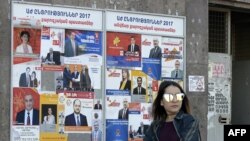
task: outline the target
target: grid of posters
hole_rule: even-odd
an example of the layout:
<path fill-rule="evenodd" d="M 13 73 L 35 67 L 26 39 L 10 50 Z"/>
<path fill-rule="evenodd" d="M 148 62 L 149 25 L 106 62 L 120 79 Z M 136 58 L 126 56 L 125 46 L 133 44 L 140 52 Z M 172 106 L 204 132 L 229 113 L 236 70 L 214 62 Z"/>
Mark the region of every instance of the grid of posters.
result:
<path fill-rule="evenodd" d="M 103 34 L 103 10 L 89 10 L 44 5 L 12 2 L 12 62 L 12 92 L 11 125 L 11 141 L 24 141 L 28 140 L 37 141 L 75 141 L 79 140 L 88 141 L 114 141 L 119 140 L 126 141 L 135 140 L 142 141 L 146 131 L 152 121 L 152 104 L 157 95 L 158 88 L 162 80 L 175 80 L 183 86 L 183 80 L 185 76 L 184 51 L 184 18 L 142 14 L 126 13 L 110 11 L 105 12 L 106 22 L 105 27 L 107 32 Z"/>
<path fill-rule="evenodd" d="M 106 40 L 106 63 L 107 67 L 105 76 L 106 76 L 105 85 L 106 83 L 106 97 L 105 101 L 106 105 L 106 141 L 113 141 L 119 140 L 126 141 L 142 141 L 146 131 L 149 127 L 152 121 L 151 113 L 152 111 L 152 104 L 157 95 L 159 85 L 162 80 L 173 80 L 179 83 L 183 86 L 184 72 L 184 46 L 183 31 L 180 31 L 182 22 L 174 18 L 128 13 L 115 12 L 107 11 L 106 22 L 107 27 Z M 171 24 L 167 24 L 170 22 L 174 22 Z M 178 38 L 172 36 L 180 36 Z"/>
<path fill-rule="evenodd" d="M 12 73 L 12 85 L 13 89 L 12 100 L 13 101 L 11 123 L 12 124 L 11 137 L 11 141 L 23 141 L 27 140 L 38 141 L 71 141 L 75 140 L 74 135 L 84 135 L 87 140 L 97 137 L 96 131 L 98 131 L 98 138 L 103 138 L 102 107 L 102 96 L 99 92 L 102 90 L 101 81 L 101 73 L 103 62 L 102 55 L 103 45 L 102 20 L 102 12 L 93 10 L 73 9 L 61 7 L 56 7 L 40 5 L 13 3 L 12 20 L 12 30 L 13 34 L 12 41 L 13 58 Z"/>

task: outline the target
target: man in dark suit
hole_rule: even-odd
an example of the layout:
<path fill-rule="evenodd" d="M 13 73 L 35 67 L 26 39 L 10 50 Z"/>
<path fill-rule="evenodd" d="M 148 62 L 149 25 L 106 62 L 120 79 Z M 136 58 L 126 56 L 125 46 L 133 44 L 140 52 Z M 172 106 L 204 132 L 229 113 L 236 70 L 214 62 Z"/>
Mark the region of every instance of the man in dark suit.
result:
<path fill-rule="evenodd" d="M 63 74 L 63 88 L 66 89 L 70 89 L 70 82 L 71 82 L 75 79 L 73 78 L 72 77 L 71 72 L 68 64 L 67 64 L 64 69 Z"/>
<path fill-rule="evenodd" d="M 118 117 L 118 119 L 128 120 L 128 102 L 125 98 L 123 101 L 123 108 L 119 110 Z"/>
<path fill-rule="evenodd" d="M 142 121 L 140 124 L 140 126 L 137 131 L 137 134 L 144 136 L 144 135 L 146 132 L 149 126 L 148 125 L 144 125 Z"/>
<path fill-rule="evenodd" d="M 133 94 L 138 95 L 136 94 L 141 95 L 146 95 L 146 89 L 142 87 L 142 77 L 137 77 L 137 88 L 136 86 L 133 90 Z"/>
<path fill-rule="evenodd" d="M 74 111 L 73 113 L 67 116 L 66 115 L 65 122 L 65 126 L 88 126 L 87 120 L 86 116 L 80 113 L 81 111 L 81 101 L 79 99 L 75 99 L 73 103 L 73 107 Z"/>
<path fill-rule="evenodd" d="M 161 59 L 162 53 L 161 52 L 161 48 L 159 47 L 159 43 L 158 39 L 153 39 L 154 46 L 155 47 L 150 50 L 149 58 Z"/>
<path fill-rule="evenodd" d="M 89 70 L 87 65 L 82 65 L 82 69 L 80 73 L 80 87 L 82 91 L 91 91 L 93 90 L 91 84 L 91 79 L 89 74 Z"/>
<path fill-rule="evenodd" d="M 101 106 L 100 101 L 99 99 L 95 105 L 94 104 L 94 109 L 97 109 L 102 110 L 102 104 Z"/>
<path fill-rule="evenodd" d="M 74 68 L 74 72 L 72 72 L 71 76 L 72 74 L 72 78 L 74 78 L 74 81 L 72 83 L 72 88 L 75 90 L 80 90 L 80 73 L 78 71 L 77 65 L 75 65 Z"/>
<path fill-rule="evenodd" d="M 60 58 L 60 52 L 56 51 L 53 51 L 52 47 L 51 49 L 50 47 L 49 52 L 46 57 L 47 58 L 45 58 L 47 63 L 49 64 L 56 65 L 61 65 Z"/>
<path fill-rule="evenodd" d="M 132 36 L 131 39 L 131 43 L 132 44 L 128 45 L 128 51 L 131 52 L 138 52 L 138 54 L 140 54 L 140 50 L 139 46 L 135 44 L 135 37 Z"/>
<path fill-rule="evenodd" d="M 71 57 L 76 56 L 78 55 L 78 51 L 79 47 L 75 39 L 75 33 L 71 31 L 69 33 L 69 37 L 65 42 L 65 52 L 64 50 L 65 57 Z"/>
<path fill-rule="evenodd" d="M 25 72 L 20 75 L 19 83 L 19 87 L 30 87 L 31 77 L 29 73 L 30 73 L 30 67 L 27 67 L 26 70 L 26 72 Z"/>
<path fill-rule="evenodd" d="M 25 109 L 17 113 L 16 117 L 16 121 L 18 125 L 39 125 L 39 110 L 33 108 L 34 102 L 33 96 L 30 94 L 28 94 L 24 96 L 24 101 Z"/>

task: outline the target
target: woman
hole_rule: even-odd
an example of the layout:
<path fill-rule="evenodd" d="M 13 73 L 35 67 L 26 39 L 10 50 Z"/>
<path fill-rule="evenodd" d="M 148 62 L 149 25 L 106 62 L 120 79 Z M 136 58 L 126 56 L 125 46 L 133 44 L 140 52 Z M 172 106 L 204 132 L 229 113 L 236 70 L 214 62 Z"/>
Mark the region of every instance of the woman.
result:
<path fill-rule="evenodd" d="M 179 84 L 175 82 L 169 81 L 163 81 L 159 88 L 158 94 L 153 104 L 153 111 L 152 115 L 153 117 L 153 121 L 150 127 L 145 134 L 144 141 L 196 141 L 200 141 L 200 137 L 199 126 L 198 122 L 190 113 L 189 101 L 183 90 Z"/>
<path fill-rule="evenodd" d="M 31 79 L 30 86 L 33 87 L 38 87 L 38 81 L 36 77 L 36 72 L 34 70 L 31 75 Z"/>
<path fill-rule="evenodd" d="M 44 120 L 43 124 L 55 124 L 55 117 L 52 113 L 52 108 L 48 108 L 48 115 L 46 116 L 44 116 Z"/>
<path fill-rule="evenodd" d="M 119 89 L 122 90 L 129 90 L 130 92 L 131 88 L 131 80 L 129 80 L 129 70 L 125 69 L 122 69 L 122 82 L 121 80 Z"/>
<path fill-rule="evenodd" d="M 22 31 L 20 35 L 20 37 L 22 41 L 22 43 L 18 46 L 16 48 L 16 53 L 33 53 L 32 48 L 28 43 L 29 43 L 30 35 L 28 31 Z"/>

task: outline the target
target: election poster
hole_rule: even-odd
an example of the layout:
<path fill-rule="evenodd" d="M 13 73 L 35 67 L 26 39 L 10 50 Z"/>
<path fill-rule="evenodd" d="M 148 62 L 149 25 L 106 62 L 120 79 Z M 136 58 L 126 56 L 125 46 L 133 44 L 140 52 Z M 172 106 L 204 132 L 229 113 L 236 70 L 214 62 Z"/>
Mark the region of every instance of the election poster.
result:
<path fill-rule="evenodd" d="M 39 94 L 37 90 L 33 88 L 20 88 L 16 87 L 14 88 L 13 89 L 13 103 L 12 108 L 13 106 L 12 112 L 13 110 L 12 117 L 12 126 L 13 134 L 12 139 L 23 140 L 36 140 L 38 141 L 40 138 L 40 129 L 39 127 L 40 123 L 39 118 L 40 104 L 40 98 Z"/>
<path fill-rule="evenodd" d="M 141 36 L 138 34 L 131 34 L 112 32 L 108 32 L 107 35 L 107 65 L 110 66 L 114 66 L 119 67 L 117 66 L 124 67 L 141 67 Z"/>
<path fill-rule="evenodd" d="M 69 29 L 65 29 L 65 33 L 64 50 L 63 57 L 64 55 L 64 63 L 76 62 L 76 61 L 82 64 L 83 63 L 88 63 L 97 64 L 101 65 L 102 59 L 102 33 L 97 31 L 76 30 Z"/>
<path fill-rule="evenodd" d="M 180 79 L 182 80 L 184 75 L 183 66 L 184 66 L 183 61 L 183 53 L 184 49 L 183 39 L 173 38 L 162 38 L 162 47 L 163 51 L 162 56 L 162 77 L 165 77 L 173 79 Z"/>
<path fill-rule="evenodd" d="M 132 101 L 135 102 L 144 102 L 146 101 L 146 97 L 148 97 L 148 84 L 147 75 L 142 72 L 138 70 L 133 70 L 132 72 L 131 70 L 132 80 L 132 85 L 131 83 L 132 87 L 131 89 L 132 97 Z"/>

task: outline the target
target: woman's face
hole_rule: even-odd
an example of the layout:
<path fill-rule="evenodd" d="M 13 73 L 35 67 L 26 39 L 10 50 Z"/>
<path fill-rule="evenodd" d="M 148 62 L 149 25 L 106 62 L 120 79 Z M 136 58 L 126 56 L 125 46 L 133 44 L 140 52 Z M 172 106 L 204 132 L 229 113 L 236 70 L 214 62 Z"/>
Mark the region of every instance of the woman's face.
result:
<path fill-rule="evenodd" d="M 36 77 L 35 73 L 32 73 L 32 77 L 35 78 Z"/>
<path fill-rule="evenodd" d="M 122 72 L 122 76 L 123 78 L 127 78 L 127 72 L 123 70 Z"/>
<path fill-rule="evenodd" d="M 23 43 L 28 43 L 28 39 L 29 39 L 27 34 L 23 34 L 23 36 L 21 38 Z"/>
<path fill-rule="evenodd" d="M 51 115 L 52 113 L 52 109 L 50 107 L 48 110 L 48 114 Z"/>
<path fill-rule="evenodd" d="M 177 114 L 179 111 L 182 105 L 182 100 L 177 100 L 176 94 L 177 94 L 181 93 L 180 89 L 178 87 L 174 86 L 167 86 L 169 87 L 165 88 L 164 94 L 169 94 L 173 94 L 174 95 L 172 101 L 170 101 L 164 98 L 164 96 L 163 94 L 163 98 L 161 102 L 161 106 L 164 106 L 164 108 L 168 115 L 175 114 Z"/>

